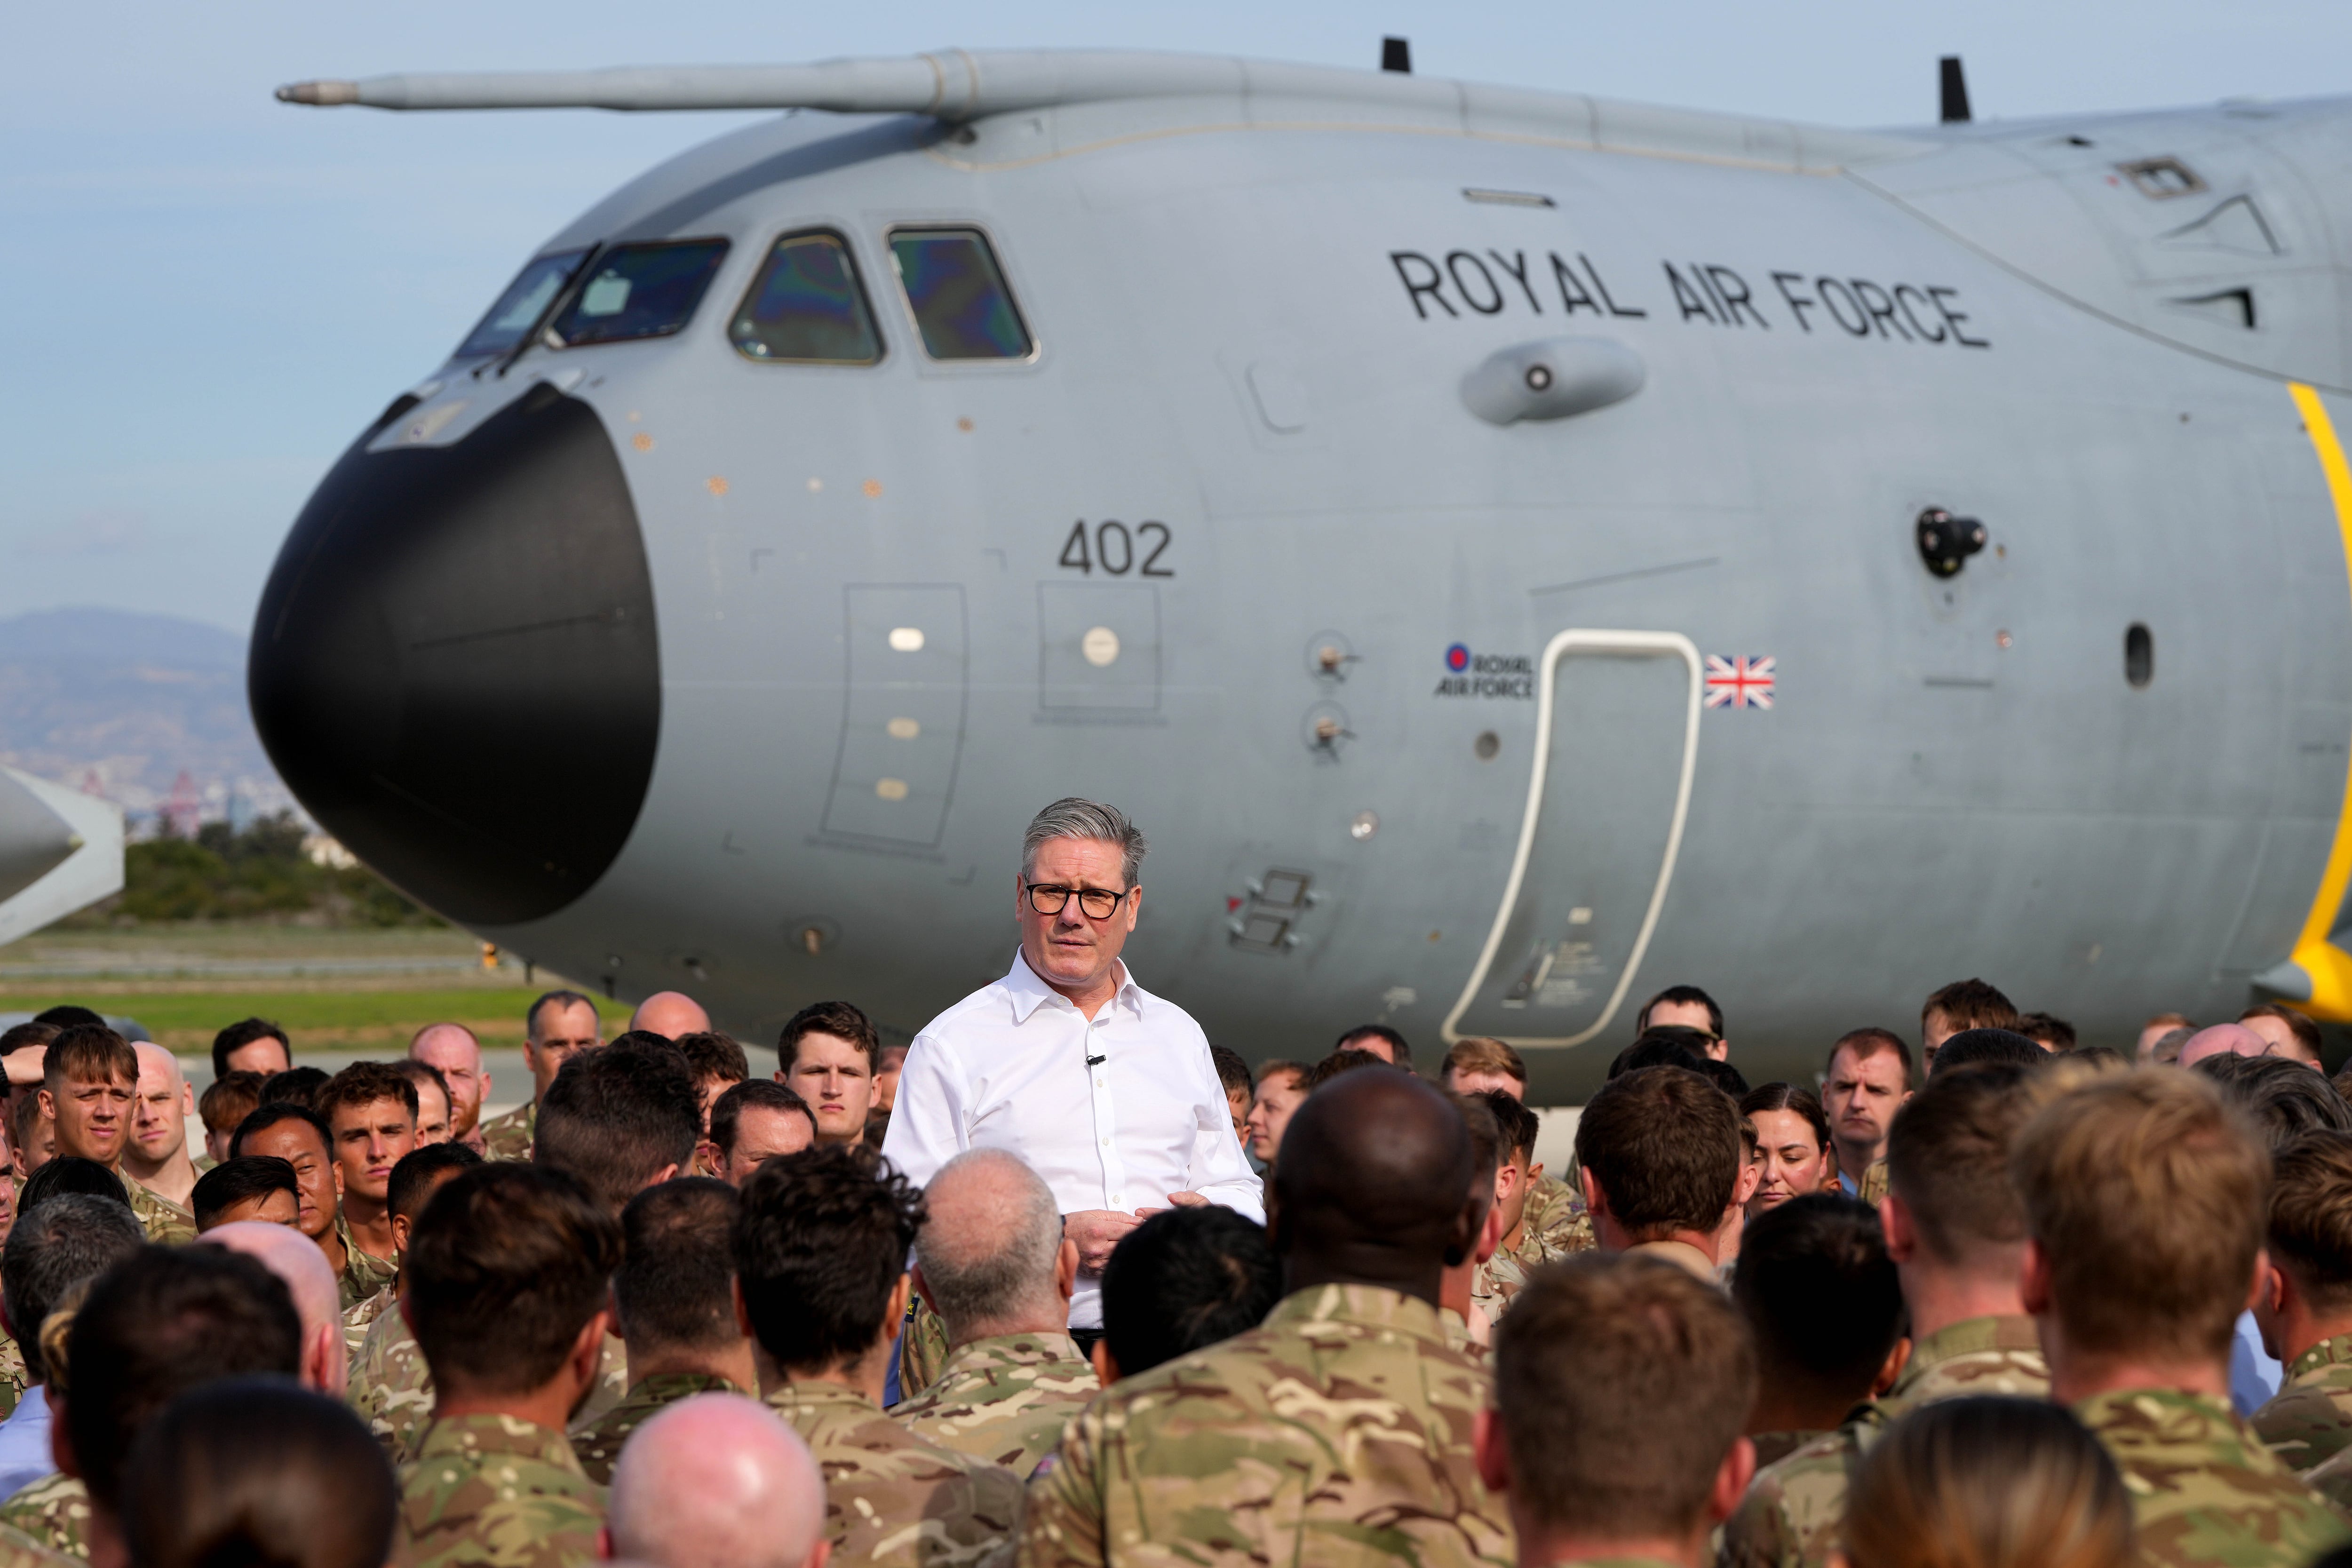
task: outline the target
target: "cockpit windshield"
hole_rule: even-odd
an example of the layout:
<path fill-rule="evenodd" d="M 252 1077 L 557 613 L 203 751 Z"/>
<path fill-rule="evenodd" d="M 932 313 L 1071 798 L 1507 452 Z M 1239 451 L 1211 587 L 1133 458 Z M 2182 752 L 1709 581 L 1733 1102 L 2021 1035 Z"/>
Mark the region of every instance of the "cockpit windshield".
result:
<path fill-rule="evenodd" d="M 904 228 L 892 231 L 888 240 L 892 259 L 929 356 L 940 361 L 1026 358 L 1034 347 L 986 237 L 974 228 Z"/>
<path fill-rule="evenodd" d="M 502 354 L 514 348 L 541 318 L 589 252 L 585 247 L 539 256 L 526 265 L 456 351 L 456 358 L 465 359 Z"/>
<path fill-rule="evenodd" d="M 881 359 L 882 346 L 845 240 L 830 230 L 812 230 L 787 235 L 778 240 L 761 276 L 744 300 L 730 329 L 737 350 L 750 358 L 773 363 L 872 364 Z"/>
<path fill-rule="evenodd" d="M 671 242 L 618 245 L 600 253 L 586 281 L 574 291 L 549 329 L 560 346 L 572 347 L 671 334 L 682 329 L 693 314 L 728 248 L 726 239 L 713 238 Z"/>

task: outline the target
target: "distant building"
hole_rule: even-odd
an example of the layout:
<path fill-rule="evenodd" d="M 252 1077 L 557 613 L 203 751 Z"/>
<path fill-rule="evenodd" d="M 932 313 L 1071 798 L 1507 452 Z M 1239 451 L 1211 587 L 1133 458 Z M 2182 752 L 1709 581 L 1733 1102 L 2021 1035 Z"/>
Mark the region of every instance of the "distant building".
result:
<path fill-rule="evenodd" d="M 324 834 L 314 834 L 303 839 L 302 849 L 305 857 L 315 865 L 331 869 L 341 870 L 354 868 L 360 864 L 358 858 L 333 837 Z"/>

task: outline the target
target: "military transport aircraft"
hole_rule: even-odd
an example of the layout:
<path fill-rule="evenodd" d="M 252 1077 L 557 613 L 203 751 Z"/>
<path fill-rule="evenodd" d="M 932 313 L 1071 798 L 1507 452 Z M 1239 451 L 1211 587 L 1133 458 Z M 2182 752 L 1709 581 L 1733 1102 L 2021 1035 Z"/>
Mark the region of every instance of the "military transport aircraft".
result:
<path fill-rule="evenodd" d="M 549 238 L 450 356 L 366 426 L 296 521 L 262 599 L 250 653 L 254 716 L 282 775 L 325 826 L 403 889 L 499 945 L 629 996 L 679 985 L 750 1036 L 817 997 L 855 997 L 901 1036 L 1009 963 L 1019 833 L 1037 806 L 1069 793 L 1118 802 L 1152 837 L 1135 973 L 1246 1055 L 1319 1056 L 1340 1023 L 1382 1018 L 1423 1042 L 1494 1033 L 1529 1052 L 1538 1104 L 1582 1098 L 1654 987 L 1691 980 L 1724 997 L 1748 1075 L 1809 1072 L 1839 1029 L 1909 1023 L 1929 988 L 1975 973 L 2111 1041 L 2158 1005 L 2218 1018 L 2261 994 L 2352 1020 L 2352 963 L 2337 936 L 2352 861 L 2352 489 L 2339 436 L 2352 411 L 2352 99 L 1863 132 L 1415 77 L 1167 54 L 952 51 L 806 65 L 385 77 L 284 88 L 288 101 L 403 109 L 784 110 L 656 167 Z"/>

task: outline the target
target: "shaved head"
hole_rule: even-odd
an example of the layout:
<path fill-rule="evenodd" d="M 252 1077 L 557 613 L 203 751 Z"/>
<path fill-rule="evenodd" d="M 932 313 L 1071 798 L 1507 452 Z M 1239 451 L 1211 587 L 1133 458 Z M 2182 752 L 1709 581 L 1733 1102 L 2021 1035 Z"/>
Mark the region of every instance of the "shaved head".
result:
<path fill-rule="evenodd" d="M 1331 1079 L 1310 1094 L 1290 1119 L 1275 1170 L 1270 1228 L 1276 1250 L 1284 1259 L 1287 1289 L 1325 1282 L 1380 1284 L 1435 1301 L 1442 1269 L 1459 1261 L 1472 1242 L 1474 1152 L 1463 1116 L 1444 1093 L 1412 1075 L 1396 1071 L 1354 1071 Z"/>
<path fill-rule="evenodd" d="M 334 1397 L 343 1394 L 347 1366 L 338 1278 L 318 1245 L 292 1226 L 242 1219 L 219 1226 L 205 1233 L 202 1242 L 254 1258 L 286 1285 L 301 1324 L 303 1343 L 302 1373 L 304 1382 Z"/>
<path fill-rule="evenodd" d="M 478 1124 L 483 1100 L 492 1081 L 484 1070 L 478 1037 L 462 1024 L 445 1022 L 426 1026 L 413 1037 L 408 1050 L 410 1059 L 438 1069 L 450 1096 L 450 1138 L 464 1141 Z"/>
<path fill-rule="evenodd" d="M 989 1335 L 1057 1329 L 1066 1321 L 1066 1305 L 1056 1287 L 1056 1269 L 1064 1245 L 1062 1218 L 1052 1190 L 1027 1164 L 1005 1150 L 974 1150 L 947 1162 L 924 1192 L 929 1220 L 917 1240 L 916 1257 L 927 1294 L 957 1344 Z"/>
<path fill-rule="evenodd" d="M 708 1032 L 711 1026 L 708 1013 L 700 1005 L 680 992 L 663 991 L 647 997 L 632 1015 L 628 1026 L 631 1031 L 644 1031 L 674 1039 L 688 1034 Z"/>
<path fill-rule="evenodd" d="M 2187 1068 L 2204 1058 L 2223 1055 L 2262 1057 L 2270 1051 L 2270 1044 L 2263 1037 L 2241 1024 L 2231 1023 L 2210 1026 L 2194 1034 L 2183 1044 L 2178 1060 L 2179 1067 Z"/>
<path fill-rule="evenodd" d="M 452 1021 L 426 1025 L 413 1037 L 408 1053 L 411 1058 L 439 1067 L 446 1060 L 468 1065 L 478 1065 L 480 1052 L 479 1038 L 465 1025 Z"/>
<path fill-rule="evenodd" d="M 139 1058 L 141 1075 L 144 1077 L 152 1074 L 160 1078 L 175 1089 L 183 1086 L 184 1079 L 181 1068 L 173 1053 L 151 1042 L 133 1042 L 133 1048 Z"/>
<path fill-rule="evenodd" d="M 613 1555 L 665 1568 L 812 1568 L 824 1544 L 825 1494 L 821 1472 L 803 1440 L 767 1406 L 745 1395 L 711 1392 L 672 1404 L 636 1428 L 623 1449 L 611 1483 L 608 1526 Z"/>

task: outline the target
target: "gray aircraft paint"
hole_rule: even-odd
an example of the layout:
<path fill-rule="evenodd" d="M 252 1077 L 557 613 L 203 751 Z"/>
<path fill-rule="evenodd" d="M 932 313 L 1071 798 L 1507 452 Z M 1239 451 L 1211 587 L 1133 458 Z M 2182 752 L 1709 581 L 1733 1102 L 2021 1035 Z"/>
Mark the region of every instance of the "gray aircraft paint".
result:
<path fill-rule="evenodd" d="M 933 114 L 793 113 L 716 140 L 628 184 L 541 247 L 720 235 L 732 246 L 687 330 L 661 340 L 525 353 L 503 377 L 445 367 L 376 444 L 454 444 L 541 380 L 593 407 L 614 443 L 643 528 L 659 628 L 661 722 L 650 787 L 625 848 L 592 890 L 552 915 L 480 934 L 630 997 L 676 984 L 753 1038 L 819 997 L 855 998 L 899 1038 L 1010 962 L 1015 849 L 1029 815 L 1065 793 L 1118 802 L 1151 836 L 1135 972 L 1245 1055 L 1316 1057 L 1344 1024 L 1382 1019 L 1435 1056 L 1443 1029 L 1583 1044 L 1528 1049 L 1538 1103 L 1581 1099 L 1659 986 L 1697 982 L 1723 1001 L 1744 1072 L 1803 1079 L 1843 1028 L 1883 1022 L 1907 1037 L 1929 989 L 1973 973 L 2115 1044 L 2156 1008 L 2232 1017 L 2261 975 L 2330 1016 L 2348 1000 L 2306 932 L 2346 799 L 2352 638 L 2344 536 L 2289 377 L 2346 402 L 2344 100 L 1879 134 L 1822 132 L 1400 78 L 1208 63 L 1168 91 L 1114 91 L 1123 57 L 1066 56 L 1057 87 Z M 725 326 L 778 235 L 812 226 L 846 237 L 886 342 L 872 367 L 755 363 L 730 346 Z M 901 224 L 975 226 L 988 234 L 1038 347 L 1027 362 L 940 363 L 925 356 L 883 242 Z M 1985 521 L 1990 545 L 1949 580 L 1924 569 L 1913 521 L 1931 506 Z M 1770 707 L 1691 708 L 1708 659 L 1772 659 Z M 1582 410 L 1514 409 L 1496 360 L 1558 366 Z M 680 105 L 833 101 L 796 79 Z M 2154 679 L 2126 684 L 2125 637 L 2153 633 Z M 441 101 L 604 102 L 566 78 L 543 93 Z M 1538 810 L 1528 811 L 1546 693 L 1552 744 Z"/>

